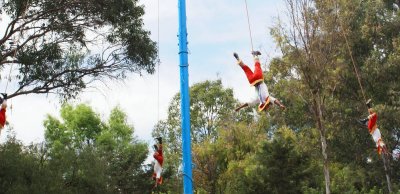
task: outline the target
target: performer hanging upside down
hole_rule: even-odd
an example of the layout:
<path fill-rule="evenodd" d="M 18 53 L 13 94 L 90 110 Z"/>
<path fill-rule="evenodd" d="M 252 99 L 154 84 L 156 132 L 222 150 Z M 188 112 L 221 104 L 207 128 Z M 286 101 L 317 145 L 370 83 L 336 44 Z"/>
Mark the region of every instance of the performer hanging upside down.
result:
<path fill-rule="evenodd" d="M 371 106 L 371 100 L 370 98 L 367 102 L 369 116 L 368 117 L 364 119 L 360 119 L 359 122 L 364 125 L 367 126 L 368 129 L 370 134 L 371 134 L 373 139 L 376 144 L 378 154 L 381 154 L 383 150 L 384 154 L 387 150 L 386 151 L 386 147 L 382 139 L 381 138 L 381 134 L 379 129 L 377 125 L 377 114 L 373 108 Z"/>
<path fill-rule="evenodd" d="M 243 108 L 249 106 L 254 106 L 258 104 L 258 108 L 259 112 L 268 110 L 271 105 L 275 104 L 279 106 L 280 108 L 285 109 L 285 106 L 277 99 L 269 95 L 268 89 L 264 81 L 263 74 L 259 60 L 258 56 L 262 54 L 258 51 L 253 51 L 252 54 L 254 58 L 255 64 L 254 72 L 246 65 L 245 65 L 239 57 L 237 53 L 234 53 L 234 57 L 236 58 L 239 65 L 243 70 L 250 84 L 255 87 L 255 90 L 257 95 L 255 99 L 254 99 L 250 102 L 245 103 L 234 110 L 238 111 Z"/>
<path fill-rule="evenodd" d="M 155 180 L 155 184 L 154 188 L 158 187 L 157 186 L 162 184 L 162 179 L 161 175 L 163 162 L 163 158 L 162 143 L 162 139 L 163 138 L 159 137 L 155 139 L 159 140 L 158 141 L 158 145 L 154 145 L 155 152 L 153 155 L 153 156 L 155 160 L 153 178 Z"/>
<path fill-rule="evenodd" d="M 0 102 L 1 106 L 0 111 L 0 134 L 1 132 L 1 131 L 4 127 L 6 123 L 6 116 L 7 100 L 7 94 L 3 93 L 1 93 L 3 97 L 2 99 L 0 96 Z"/>

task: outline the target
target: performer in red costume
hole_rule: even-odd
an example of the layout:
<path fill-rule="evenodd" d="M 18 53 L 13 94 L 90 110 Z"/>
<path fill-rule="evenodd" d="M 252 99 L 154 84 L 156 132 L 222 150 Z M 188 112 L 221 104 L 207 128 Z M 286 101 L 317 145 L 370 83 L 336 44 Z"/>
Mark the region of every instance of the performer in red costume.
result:
<path fill-rule="evenodd" d="M 162 178 L 161 174 L 162 170 L 163 160 L 162 141 L 162 139 L 163 138 L 160 137 L 156 138 L 158 141 L 158 145 L 154 145 L 155 152 L 153 155 L 153 156 L 155 160 L 154 168 L 153 179 L 155 179 L 155 184 L 154 188 L 158 187 L 157 186 L 162 184 Z"/>
<path fill-rule="evenodd" d="M 251 106 L 259 104 L 258 105 L 258 109 L 261 113 L 261 111 L 267 111 L 270 106 L 271 105 L 275 104 L 282 108 L 283 109 L 285 109 L 285 106 L 277 99 L 269 95 L 268 89 L 264 81 L 263 74 L 259 60 L 259 55 L 261 55 L 262 54 L 258 51 L 253 51 L 252 54 L 254 58 L 255 63 L 254 72 L 246 65 L 245 65 L 239 57 L 237 53 L 234 53 L 234 57 L 237 59 L 239 66 L 243 69 L 250 84 L 255 87 L 255 88 L 257 95 L 252 101 L 244 103 L 239 107 L 235 109 L 235 111 L 239 111 L 241 109 L 250 105 Z"/>
<path fill-rule="evenodd" d="M 2 94 L 3 98 L 0 97 L 0 102 L 1 106 L 0 111 L 0 134 L 1 132 L 1 131 L 4 127 L 6 123 L 6 116 L 7 100 L 7 94 L 3 93 Z"/>
<path fill-rule="evenodd" d="M 373 108 L 371 106 L 371 100 L 370 98 L 367 102 L 369 116 L 368 117 L 364 119 L 360 119 L 359 122 L 367 127 L 373 139 L 376 144 L 378 154 L 381 154 L 383 150 L 384 154 L 387 151 L 384 143 L 381 137 L 381 133 L 377 125 L 377 114 Z"/>

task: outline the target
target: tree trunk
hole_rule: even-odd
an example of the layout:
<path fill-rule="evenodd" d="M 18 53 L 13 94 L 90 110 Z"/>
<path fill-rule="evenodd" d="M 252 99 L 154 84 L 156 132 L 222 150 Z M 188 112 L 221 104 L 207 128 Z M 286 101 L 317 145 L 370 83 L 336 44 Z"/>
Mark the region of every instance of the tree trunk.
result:
<path fill-rule="evenodd" d="M 319 129 L 320 134 L 321 144 L 323 158 L 324 164 L 324 174 L 325 180 L 326 194 L 330 194 L 330 181 L 329 166 L 329 162 L 327 152 L 327 146 L 325 134 L 325 130 L 322 128 Z"/>
<path fill-rule="evenodd" d="M 387 158 L 385 157 L 385 153 L 382 153 L 381 156 L 383 161 L 384 167 L 385 172 L 386 176 L 387 185 L 389 193 L 392 193 L 391 183 L 389 174 L 388 165 Z"/>
<path fill-rule="evenodd" d="M 317 123 L 317 127 L 319 131 L 320 135 L 321 145 L 321 149 L 323 158 L 324 168 L 324 172 L 325 184 L 326 194 L 330 194 L 330 180 L 329 167 L 329 163 L 327 151 L 326 132 L 326 131 L 323 125 L 323 119 L 321 103 L 319 100 L 321 98 L 318 98 L 318 101 L 314 96 L 314 107 L 315 115 Z"/>

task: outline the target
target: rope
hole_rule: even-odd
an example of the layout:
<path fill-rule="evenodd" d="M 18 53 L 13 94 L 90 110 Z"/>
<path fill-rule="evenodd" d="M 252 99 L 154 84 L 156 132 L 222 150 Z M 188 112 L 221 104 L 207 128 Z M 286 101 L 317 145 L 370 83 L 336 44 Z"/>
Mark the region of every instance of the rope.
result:
<path fill-rule="evenodd" d="M 247 17 L 248 27 L 250 39 L 251 45 L 251 51 L 254 51 L 252 36 L 251 28 L 250 23 L 249 15 L 248 10 L 247 0 L 245 0 L 245 5 Z"/>
<path fill-rule="evenodd" d="M 161 120 L 160 119 L 160 55 L 160 34 L 160 1 L 158 0 L 157 10 L 158 14 L 157 25 L 157 121 Z"/>
<path fill-rule="evenodd" d="M 348 39 L 344 31 L 344 28 L 342 22 L 339 17 L 337 11 L 336 13 L 337 17 L 339 22 L 339 24 L 342 29 L 342 34 L 345 40 L 346 45 L 348 52 L 349 52 L 353 67 L 358 81 L 358 83 L 360 87 L 364 101 L 365 103 L 367 100 L 366 96 L 364 90 L 364 89 L 362 85 L 360 76 L 357 68 L 355 62 L 351 49 L 349 43 Z"/>
<path fill-rule="evenodd" d="M 347 37 L 343 31 L 342 33 L 345 39 L 346 45 L 350 55 L 352 62 L 353 67 L 356 74 L 356 75 L 358 82 L 359 85 L 361 90 L 364 101 L 365 102 L 367 101 L 365 93 L 362 85 L 361 80 L 357 67 L 356 67 L 354 58 L 349 44 L 348 41 Z"/>
<path fill-rule="evenodd" d="M 11 82 L 11 73 L 13 68 L 13 64 L 15 63 L 11 63 L 11 66 L 9 71 L 8 76 L 6 83 L 6 85 L 4 93 L 7 93 L 7 89 L 8 89 L 9 82 Z M 14 59 L 15 57 L 15 53 L 13 57 Z M 15 52 L 16 54 L 16 51 Z"/>
<path fill-rule="evenodd" d="M 366 98 L 363 87 L 362 85 L 360 76 L 356 67 L 354 58 L 350 48 L 350 46 L 341 21 L 339 17 L 338 18 L 338 13 L 336 12 L 338 20 L 339 20 L 339 24 L 343 31 L 342 32 L 344 39 L 345 37 L 346 46 L 350 55 L 354 69 L 354 70 L 356 74 L 359 85 L 362 92 L 363 97 L 365 102 L 367 101 Z M 388 168 L 386 158 L 385 156 L 387 155 L 391 155 L 391 153 L 389 153 L 386 146 L 385 146 L 383 151 L 382 152 L 382 158 L 384 166 L 387 182 L 389 193 L 392 193 L 391 186 L 390 178 L 388 175 Z M 336 10 L 338 10 L 337 7 Z M 336 1 L 335 2 L 336 4 Z"/>
<path fill-rule="evenodd" d="M 8 89 L 9 82 L 11 82 L 11 75 L 13 67 L 13 64 L 15 63 L 11 63 L 11 66 L 9 71 L 7 80 L 5 90 L 4 94 L 5 93 L 7 93 L 7 89 Z M 16 56 L 18 46 L 17 42 L 18 43 L 20 38 L 22 34 L 23 29 L 21 29 L 20 33 L 20 37 L 19 35 L 14 43 L 15 44 L 17 44 L 17 48 L 16 46 L 13 57 L 14 59 Z M 28 0 L 26 4 L 25 10 L 22 13 L 21 17 L 24 21 L 26 15 L 27 9 L 28 11 L 29 0 Z"/>

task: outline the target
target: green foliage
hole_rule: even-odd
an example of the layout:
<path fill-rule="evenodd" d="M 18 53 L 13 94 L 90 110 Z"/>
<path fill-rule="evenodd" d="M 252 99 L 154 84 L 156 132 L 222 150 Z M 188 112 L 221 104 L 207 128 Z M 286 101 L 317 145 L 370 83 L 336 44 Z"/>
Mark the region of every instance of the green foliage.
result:
<path fill-rule="evenodd" d="M 27 150 L 14 136 L 10 136 L 5 143 L 0 146 L 0 181 L 1 193 L 56 193 L 58 192 L 63 193 L 61 188 L 62 182 L 54 176 L 55 174 L 47 166 L 45 159 L 47 157 L 45 151 L 41 145 L 30 145 Z"/>
<path fill-rule="evenodd" d="M 81 104 L 76 106 L 64 105 L 61 110 L 61 120 L 49 115 L 44 122 L 46 142 L 26 147 L 10 136 L 5 144 L 0 146 L 0 177 L 1 193 L 110 193 L 149 193 L 153 185 L 151 178 L 152 168 L 148 166 L 142 166 L 148 155 L 148 145 L 133 137 L 133 127 L 128 124 L 126 114 L 118 107 L 113 109 L 107 122 L 102 122 L 99 116 L 88 105 Z"/>
<path fill-rule="evenodd" d="M 209 138 L 213 138 L 217 137 L 216 130 L 223 118 L 226 118 L 233 114 L 234 108 L 236 102 L 234 98 L 232 89 L 227 89 L 223 88 L 221 80 L 214 81 L 207 81 L 195 84 L 189 88 L 191 97 L 190 104 L 192 138 L 194 142 L 201 142 Z M 174 142 L 175 141 L 180 138 L 180 94 L 178 93 L 173 98 L 168 109 L 167 127 L 177 132 L 172 134 Z M 160 136 L 163 132 L 158 132 L 156 128 L 155 133 Z M 161 130 L 168 130 L 163 128 L 158 129 Z"/>
<path fill-rule="evenodd" d="M 374 107 L 378 113 L 378 125 L 389 150 L 399 150 L 400 128 L 400 82 L 398 74 L 400 70 L 400 22 L 399 1 L 392 0 L 372 1 L 319 1 L 309 0 L 299 1 L 287 0 L 292 16 L 290 26 L 279 21 L 271 33 L 282 52 L 282 56 L 272 59 L 265 77 L 272 94 L 282 100 L 287 107 L 285 111 L 270 109 L 267 114 L 254 115 L 250 108 L 237 113 L 232 110 L 238 102 L 234 98 L 232 89 L 224 88 L 220 80 L 197 83 L 190 88 L 192 149 L 194 190 L 199 193 L 323 193 L 330 189 L 330 193 L 388 193 L 386 176 L 391 178 L 393 192 L 399 194 L 400 158 L 388 158 L 388 172 L 384 171 L 382 159 L 376 152 L 375 144 L 366 128 L 356 123 L 356 119 L 367 115 L 362 94 L 353 66 L 353 59 L 367 97 L 372 98 Z M 127 115 L 118 107 L 112 110 L 108 120 L 104 120 L 87 105 L 63 105 L 60 117 L 49 115 L 44 122 L 46 143 L 26 147 L 12 137 L 0 147 L 0 193 L 149 193 L 154 183 L 151 179 L 152 165 L 142 166 L 148 154 L 148 146 L 133 136 L 134 129 L 127 121 Z M 138 40 L 131 25 L 141 26 L 141 20 L 134 20 L 143 14 L 142 6 L 128 8 L 110 5 L 114 1 L 78 2 L 88 10 L 84 12 L 77 6 L 66 11 L 81 13 L 92 13 L 88 17 L 94 21 L 100 18 L 98 27 L 115 26 L 107 38 L 109 43 L 123 42 L 127 52 L 138 64 L 152 63 L 144 59 L 151 50 L 146 43 L 142 54 L 135 57 L 134 53 L 142 52 L 140 45 L 129 47 L 136 41 L 146 40 L 146 33 Z M 168 119 L 158 122 L 153 131 L 153 137 L 161 136 L 164 140 L 164 184 L 153 192 L 168 193 L 182 193 L 180 97 L 178 92 L 173 98 L 168 109 Z M 46 79 L 61 69 L 65 70 L 92 64 L 102 64 L 98 55 L 88 59 L 80 44 L 74 43 L 76 50 L 68 52 L 60 44 L 47 42 L 41 47 L 24 47 L 26 54 L 18 53 L 18 60 L 29 62 L 35 53 L 36 61 L 47 65 L 31 67 L 23 70 L 27 77 L 20 77 L 26 83 L 34 79 Z M 80 31 L 73 26 L 63 12 L 48 21 L 65 26 L 55 26 L 64 37 L 80 38 Z M 8 1 L 6 12 L 11 15 L 21 15 L 24 1 Z M 70 72 L 62 75 L 63 79 L 78 83 L 77 75 Z M 151 70 L 151 66 L 140 68 L 129 66 L 129 70 Z M 59 1 L 42 4 L 54 8 Z M 122 1 L 121 5 L 136 5 L 136 1 L 132 2 Z M 107 10 L 100 9 L 100 4 L 109 5 Z M 118 71 L 118 76 L 123 76 L 124 72 Z"/>
<path fill-rule="evenodd" d="M 296 146 L 298 144 L 296 135 L 290 130 L 286 128 L 281 128 L 274 134 L 274 138 L 270 141 L 265 141 L 260 147 L 256 155 L 255 169 L 253 170 L 251 187 L 254 193 L 265 191 L 269 193 L 301 193 L 303 187 L 317 184 L 316 180 L 310 176 L 315 169 L 310 161 L 310 155 L 304 152 Z"/>
<path fill-rule="evenodd" d="M 133 138 L 133 127 L 128 124 L 126 114 L 118 107 L 112 110 L 109 118 L 108 123 L 103 123 L 98 115 L 88 105 L 80 104 L 75 107 L 70 105 L 64 105 L 61 110 L 62 122 L 50 116 L 45 122 L 46 129 L 46 139 L 48 146 L 52 151 L 50 154 L 55 171 L 57 169 L 71 189 L 75 192 L 91 193 L 114 192 L 121 192 L 128 193 L 137 192 L 139 188 L 143 189 L 143 184 L 151 188 L 151 183 L 140 180 L 145 176 L 147 172 L 143 171 L 142 164 L 147 157 L 147 144 L 140 142 Z"/>
<path fill-rule="evenodd" d="M 250 184 L 256 179 L 252 175 L 254 174 L 257 166 L 255 158 L 257 149 L 264 140 L 266 136 L 260 126 L 254 123 L 248 125 L 244 122 L 238 123 L 233 123 L 226 121 L 227 122 L 226 126 L 220 132 L 220 137 L 217 142 L 218 148 L 224 152 L 216 153 L 213 154 L 218 156 L 222 162 L 223 166 L 219 180 L 219 184 L 222 189 L 223 190 L 217 193 L 246 193 L 250 192 L 251 188 L 249 188 Z"/>
<path fill-rule="evenodd" d="M 390 160 L 389 173 L 384 172 L 382 160 L 376 153 L 375 146 L 367 129 L 354 121 L 367 115 L 351 57 L 353 58 L 367 96 L 372 98 L 379 115 L 379 124 L 384 140 L 391 149 L 398 149 L 399 101 L 398 95 L 399 41 L 399 9 L 393 6 L 398 5 L 398 1 L 358 1 L 354 2 L 342 1 L 288 1 L 289 13 L 296 11 L 289 26 L 278 22 L 271 32 L 282 52 L 282 56 L 272 60 L 266 75 L 266 81 L 272 93 L 281 99 L 289 108 L 283 112 L 271 109 L 267 116 L 254 117 L 247 112 L 241 114 L 217 112 L 217 115 L 231 115 L 220 117 L 214 129 L 207 126 L 208 105 L 216 103 L 215 96 L 226 94 L 213 91 L 205 82 L 193 86 L 191 107 L 193 143 L 194 178 L 196 183 L 196 190 L 200 193 L 321 193 L 325 192 L 340 193 L 387 193 L 386 173 L 392 178 L 392 191 L 398 191 L 398 160 Z M 154 136 L 161 136 L 170 138 L 169 146 L 174 150 L 170 156 L 178 166 L 180 157 L 180 121 L 179 96 L 175 96 L 170 106 L 168 119 L 159 123 L 153 132 Z M 198 129 L 208 129 L 198 133 Z M 330 173 L 329 177 L 321 172 Z"/>
<path fill-rule="evenodd" d="M 358 71 L 367 98 L 372 98 L 379 115 L 379 124 L 385 142 L 394 149 L 398 148 L 398 97 L 393 97 L 398 91 L 398 77 L 392 74 L 400 67 L 398 63 L 391 63 L 399 57 L 397 40 L 400 35 L 396 29 L 399 25 L 399 11 L 395 6 L 398 2 L 390 1 L 295 1 L 288 0 L 288 9 L 291 16 L 289 26 L 278 22 L 271 32 L 283 54 L 283 56 L 272 60 L 269 75 L 273 91 L 283 93 L 283 97 L 292 102 L 282 119 L 273 117 L 272 122 L 276 122 L 279 126 L 286 124 L 292 129 L 301 133 L 308 134 L 304 131 L 315 128 L 319 130 L 323 149 L 325 144 L 322 137 L 325 136 L 328 156 L 324 161 L 326 170 L 328 161 L 334 166 L 330 167 L 331 177 L 325 177 L 325 181 L 332 181 L 330 185 L 333 193 L 367 193 L 376 186 L 386 188 L 386 179 L 385 174 L 392 175 L 395 170 L 385 173 L 380 158 L 376 155 L 375 146 L 366 128 L 358 125 L 354 120 L 363 117 L 367 114 L 361 89 L 358 82 L 354 68 L 353 61 Z M 322 188 L 318 185 L 312 188 L 306 187 L 304 192 L 320 192 Z M 319 159 L 315 154 L 315 150 L 308 150 L 314 159 L 313 163 L 318 164 Z M 302 136 L 316 146 L 320 147 L 313 137 Z M 398 161 L 392 161 L 390 166 L 398 166 Z M 373 158 L 374 163 L 367 163 L 367 158 Z"/>
<path fill-rule="evenodd" d="M 229 124 L 227 120 L 231 122 L 235 121 L 251 121 L 252 117 L 250 115 L 249 109 L 243 114 L 234 116 L 234 107 L 239 103 L 233 97 L 233 93 L 232 89 L 223 88 L 221 80 L 208 81 L 197 83 L 190 87 L 190 92 L 191 98 L 190 102 L 191 126 L 191 133 L 193 145 L 193 161 L 195 164 L 194 175 L 198 183 L 196 189 L 204 190 L 209 193 L 214 193 L 218 191 L 218 177 L 226 167 L 223 156 L 225 156 L 224 143 L 219 141 L 220 134 Z M 171 166 L 176 173 L 181 161 L 181 137 L 180 114 L 180 96 L 178 92 L 174 97 L 170 104 L 168 111 L 168 117 L 166 121 L 160 121 L 155 127 L 153 131 L 153 136 L 156 137 L 160 136 L 164 138 L 165 157 L 169 159 L 165 161 L 165 166 Z M 180 190 L 173 190 L 176 192 L 180 192 Z"/>
<path fill-rule="evenodd" d="M 63 98 L 73 98 L 90 83 L 95 80 L 103 80 L 107 78 L 124 79 L 128 73 L 153 73 L 157 53 L 156 44 L 149 37 L 150 32 L 143 29 L 143 23 L 144 7 L 136 0 L 91 0 L 83 1 L 61 0 L 4 0 L 0 6 L 0 12 L 8 15 L 11 19 L 9 23 L 4 26 L 5 30 L 1 36 L 0 43 L 0 64 L 4 67 L 13 63 L 18 63 L 18 75 L 14 78 L 19 87 L 9 97 L 25 94 L 36 93 L 47 93 L 51 92 L 59 94 Z M 104 47 L 99 50 L 98 43 L 102 43 Z M 91 52 L 95 47 L 99 51 Z"/>

